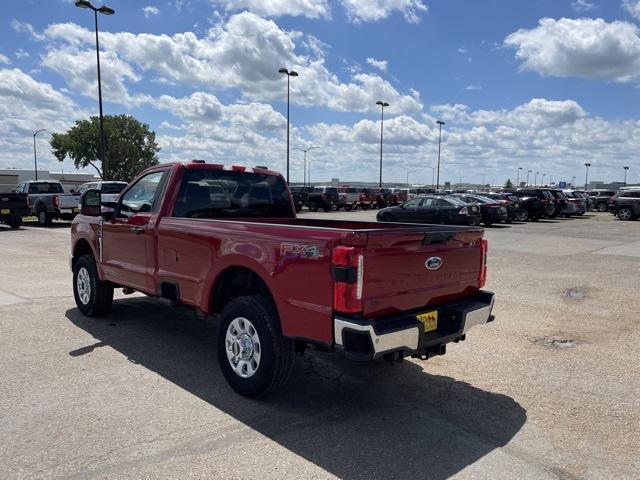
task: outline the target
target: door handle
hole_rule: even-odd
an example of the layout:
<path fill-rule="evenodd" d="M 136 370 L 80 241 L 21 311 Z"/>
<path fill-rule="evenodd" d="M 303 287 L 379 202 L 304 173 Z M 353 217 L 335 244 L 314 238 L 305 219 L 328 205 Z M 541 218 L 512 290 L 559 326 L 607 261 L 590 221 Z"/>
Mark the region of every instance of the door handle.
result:
<path fill-rule="evenodd" d="M 131 231 L 137 235 L 138 235 L 144 232 L 146 230 L 142 227 L 131 227 Z"/>

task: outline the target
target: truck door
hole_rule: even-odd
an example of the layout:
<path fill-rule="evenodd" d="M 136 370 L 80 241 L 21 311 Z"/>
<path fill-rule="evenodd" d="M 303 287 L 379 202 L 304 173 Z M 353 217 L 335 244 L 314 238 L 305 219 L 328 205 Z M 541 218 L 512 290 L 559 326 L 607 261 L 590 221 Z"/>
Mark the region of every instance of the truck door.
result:
<path fill-rule="evenodd" d="M 151 278 L 153 270 L 148 258 L 148 252 L 152 253 L 153 243 L 153 230 L 148 228 L 150 219 L 159 211 L 163 187 L 169 170 L 162 170 L 149 173 L 141 178 L 129 188 L 123 194 L 117 206 L 113 220 L 103 223 L 102 232 L 102 263 L 109 279 L 139 289 L 147 291 L 154 289 Z"/>

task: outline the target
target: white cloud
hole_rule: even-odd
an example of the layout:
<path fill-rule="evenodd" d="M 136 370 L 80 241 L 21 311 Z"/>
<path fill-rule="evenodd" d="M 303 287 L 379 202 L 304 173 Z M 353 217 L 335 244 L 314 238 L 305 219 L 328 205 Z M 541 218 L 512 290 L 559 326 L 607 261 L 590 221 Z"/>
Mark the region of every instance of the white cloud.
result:
<path fill-rule="evenodd" d="M 11 63 L 11 60 L 6 56 L 2 54 L 0 54 L 0 64 L 4 64 L 7 65 Z"/>
<path fill-rule="evenodd" d="M 49 132 L 62 131 L 68 128 L 75 119 L 88 116 L 87 112 L 81 112 L 73 100 L 56 90 L 49 84 L 36 81 L 29 75 L 18 69 L 0 69 L 0 143 L 2 147 L 0 151 L 0 166 L 25 167 L 25 159 L 32 158 L 32 141 L 29 141 L 34 131 L 45 127 Z M 45 147 L 40 154 L 42 166 L 48 164 L 53 165 L 57 163 Z"/>
<path fill-rule="evenodd" d="M 420 20 L 419 13 L 427 11 L 428 7 L 422 0 L 341 0 L 349 18 L 354 22 L 369 22 L 378 21 L 386 18 L 396 11 L 400 12 L 409 23 L 418 23 Z"/>
<path fill-rule="evenodd" d="M 293 16 L 302 16 L 315 19 L 322 18 L 330 18 L 330 7 L 327 0 L 212 0 L 214 5 L 221 5 L 228 11 L 236 11 L 245 9 L 264 17 L 277 17 L 286 15 Z"/>
<path fill-rule="evenodd" d="M 115 68 L 112 81 L 117 95 L 124 99 L 124 81 L 136 81 L 140 72 L 151 71 L 168 81 L 211 89 L 226 89 L 237 88 L 245 99 L 251 101 L 279 100 L 286 97 L 286 85 L 283 76 L 277 73 L 279 65 L 294 69 L 301 75 L 291 81 L 292 102 L 303 105 L 324 106 L 338 111 L 375 112 L 375 100 L 382 98 L 391 103 L 394 113 L 417 113 L 423 108 L 418 96 L 401 94 L 390 84 L 378 76 L 369 74 L 354 74 L 346 84 L 326 68 L 323 46 L 312 37 L 280 29 L 277 24 L 247 11 L 230 17 L 227 22 L 216 25 L 202 38 L 191 32 L 165 35 L 101 32 L 101 47 Z M 53 44 L 48 56 L 79 56 L 92 51 L 94 39 L 92 32 L 74 24 L 51 24 L 43 33 Z M 49 61 L 46 65 L 64 75 L 61 67 Z M 77 61 L 60 59 L 62 63 L 69 63 L 80 69 Z M 296 42 L 307 45 L 307 51 L 301 51 Z M 70 73 L 66 73 L 67 82 L 73 82 L 74 78 Z M 88 80 L 88 71 L 82 77 Z"/>
<path fill-rule="evenodd" d="M 595 4 L 586 0 L 574 0 L 571 4 L 571 6 L 576 12 L 581 13 L 589 12 L 598 8 Z"/>
<path fill-rule="evenodd" d="M 505 45 L 516 49 L 516 57 L 523 61 L 522 69 L 535 71 L 541 74 L 563 77 L 571 76 L 609 80 L 619 82 L 628 82 L 637 80 L 640 76 L 640 41 L 638 27 L 628 22 L 616 21 L 609 23 L 601 19 L 571 19 L 563 18 L 559 20 L 544 18 L 539 21 L 539 25 L 532 29 L 521 29 L 505 38 Z"/>
<path fill-rule="evenodd" d="M 370 57 L 366 59 L 366 62 L 373 67 L 385 72 L 387 71 L 388 63 L 386 60 L 378 60 Z"/>
<path fill-rule="evenodd" d="M 150 5 L 142 8 L 145 17 L 148 18 L 159 15 L 160 11 L 157 7 Z"/>
<path fill-rule="evenodd" d="M 640 0 L 623 0 L 622 6 L 630 15 L 636 19 L 640 19 Z"/>
<path fill-rule="evenodd" d="M 15 57 L 20 60 L 27 58 L 31 57 L 30 56 L 29 52 L 28 52 L 21 48 L 18 48 L 15 53 Z"/>
<path fill-rule="evenodd" d="M 15 19 L 11 20 L 11 26 L 16 32 L 23 33 L 28 33 L 36 40 L 41 41 L 45 39 L 44 35 L 40 34 L 35 30 L 31 24 L 25 22 L 21 22 Z"/>
<path fill-rule="evenodd" d="M 467 91 L 478 91 L 482 90 L 482 86 L 474 84 L 469 84 L 471 85 L 467 85 L 464 89 Z"/>

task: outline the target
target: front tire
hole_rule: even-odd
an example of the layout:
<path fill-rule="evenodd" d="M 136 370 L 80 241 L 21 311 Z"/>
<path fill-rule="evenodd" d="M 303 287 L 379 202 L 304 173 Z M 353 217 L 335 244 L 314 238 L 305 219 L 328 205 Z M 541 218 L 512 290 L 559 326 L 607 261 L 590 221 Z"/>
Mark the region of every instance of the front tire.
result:
<path fill-rule="evenodd" d="M 7 222 L 11 229 L 17 229 L 21 226 L 22 222 L 22 219 L 18 217 L 16 217 L 9 219 Z"/>
<path fill-rule="evenodd" d="M 318 207 L 316 202 L 310 202 L 308 207 L 311 212 L 316 212 L 318 211 Z"/>
<path fill-rule="evenodd" d="M 528 220 L 529 216 L 527 211 L 525 209 L 517 214 L 516 219 L 521 222 L 524 222 Z"/>
<path fill-rule="evenodd" d="M 219 365 L 225 378 L 232 388 L 241 395 L 253 397 L 269 393 L 284 385 L 291 375 L 294 364 L 294 343 L 283 336 L 275 307 L 272 301 L 262 296 L 256 295 L 236 298 L 226 305 L 222 312 L 217 341 Z"/>
<path fill-rule="evenodd" d="M 596 206 L 597 211 L 602 212 L 606 212 L 608 209 L 608 205 L 604 202 L 599 202 Z"/>
<path fill-rule="evenodd" d="M 114 290 L 112 285 L 108 282 L 103 281 L 99 278 L 95 261 L 93 255 L 83 255 L 75 261 L 73 272 L 73 288 L 75 301 L 78 308 L 84 315 L 91 317 L 102 315 L 108 312 L 112 303 Z"/>

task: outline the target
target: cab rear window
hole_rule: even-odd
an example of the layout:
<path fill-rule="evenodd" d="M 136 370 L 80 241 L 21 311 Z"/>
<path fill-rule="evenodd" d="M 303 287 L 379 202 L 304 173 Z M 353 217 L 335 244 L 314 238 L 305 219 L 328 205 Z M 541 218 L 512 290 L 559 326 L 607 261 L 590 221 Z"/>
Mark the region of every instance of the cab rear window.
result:
<path fill-rule="evenodd" d="M 285 181 L 279 176 L 245 172 L 228 171 L 211 169 L 186 170 L 174 208 L 174 217 L 201 218 L 236 218 L 249 217 L 290 218 L 294 215 Z"/>

